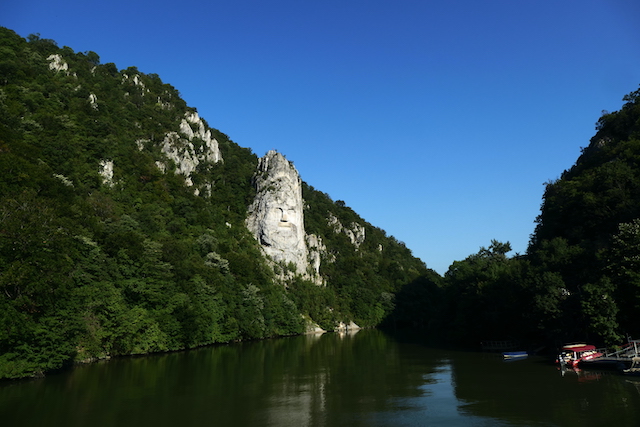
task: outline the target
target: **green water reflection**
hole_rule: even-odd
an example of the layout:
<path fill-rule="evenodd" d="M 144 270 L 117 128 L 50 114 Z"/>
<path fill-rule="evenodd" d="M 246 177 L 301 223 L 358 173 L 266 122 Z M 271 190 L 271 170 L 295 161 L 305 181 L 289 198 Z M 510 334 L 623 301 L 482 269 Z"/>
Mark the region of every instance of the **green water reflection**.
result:
<path fill-rule="evenodd" d="M 212 347 L 187 352 L 117 360 L 80 367 L 44 379 L 0 384 L 0 413 L 3 426 L 189 426 L 194 425 L 237 426 L 381 426 L 417 425 L 518 426 L 550 425 L 554 426 L 632 424 L 640 418 L 640 393 L 635 384 L 617 376 L 598 374 L 590 378 L 574 374 L 562 376 L 552 365 L 533 359 L 508 364 L 496 357 L 478 353 L 455 352 L 430 348 L 416 335 L 396 336 L 369 329 L 353 335 L 324 334 Z"/>

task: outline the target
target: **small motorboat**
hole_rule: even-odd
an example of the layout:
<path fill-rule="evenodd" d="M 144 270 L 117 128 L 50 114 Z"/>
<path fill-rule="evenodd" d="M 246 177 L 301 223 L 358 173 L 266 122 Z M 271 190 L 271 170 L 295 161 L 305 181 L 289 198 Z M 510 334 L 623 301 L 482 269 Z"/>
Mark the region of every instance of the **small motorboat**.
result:
<path fill-rule="evenodd" d="M 502 353 L 505 360 L 513 360 L 520 359 L 528 357 L 528 352 L 526 351 L 508 351 Z"/>
<path fill-rule="evenodd" d="M 594 345 L 589 345 L 585 343 L 581 343 L 577 344 L 568 344 L 563 346 L 556 362 L 562 365 L 566 365 L 570 367 L 577 367 L 580 362 L 585 361 L 589 361 L 599 357 L 603 356 L 603 353 L 599 352 Z"/>

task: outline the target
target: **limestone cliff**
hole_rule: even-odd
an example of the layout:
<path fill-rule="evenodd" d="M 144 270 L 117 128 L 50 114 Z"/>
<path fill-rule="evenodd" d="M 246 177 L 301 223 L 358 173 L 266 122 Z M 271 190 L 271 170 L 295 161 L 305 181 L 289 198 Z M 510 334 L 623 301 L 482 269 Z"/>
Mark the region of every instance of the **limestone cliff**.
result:
<path fill-rule="evenodd" d="M 259 160 L 257 171 L 254 177 L 254 185 L 256 189 L 256 196 L 248 211 L 248 216 L 246 222 L 248 228 L 261 245 L 263 251 L 271 261 L 287 270 L 293 268 L 293 273 L 314 281 L 321 284 L 318 274 L 320 263 L 320 257 L 318 253 L 323 247 L 321 240 L 315 236 L 307 236 L 304 228 L 303 205 L 301 180 L 295 167 L 282 154 L 270 150 L 264 157 Z"/>
<path fill-rule="evenodd" d="M 196 169 L 201 162 L 217 162 L 222 161 L 222 156 L 220 152 L 217 140 L 211 136 L 211 131 L 205 127 L 204 123 L 196 112 L 191 113 L 187 112 L 181 122 L 179 132 L 171 132 L 167 133 L 163 141 L 161 149 L 166 156 L 176 164 L 176 173 L 180 174 L 184 176 L 186 185 L 193 186 L 191 175 Z M 164 165 L 160 163 L 157 165 L 164 170 Z M 195 189 L 196 194 L 200 194 L 200 189 Z M 210 187 L 205 189 L 210 192 Z"/>
<path fill-rule="evenodd" d="M 193 187 L 192 175 L 201 163 L 215 163 L 223 161 L 217 140 L 213 136 L 197 112 L 186 112 L 179 126 L 179 130 L 166 133 L 160 145 L 161 151 L 166 158 L 156 161 L 156 166 L 164 173 L 167 169 L 167 160 L 175 163 L 175 173 L 184 176 L 185 182 L 188 187 Z M 100 161 L 99 172 L 105 185 L 112 186 L 114 182 L 114 161 L 110 159 L 104 159 Z M 211 183 L 207 183 L 198 188 L 194 188 L 194 194 L 199 195 L 204 189 L 205 195 L 211 193 Z M 134 142 L 141 152 L 151 141 L 147 139 L 139 139 Z M 142 81 L 136 85 L 143 85 Z"/>
<path fill-rule="evenodd" d="M 63 71 L 67 74 L 69 73 L 69 67 L 67 62 L 63 59 L 61 55 L 57 54 L 53 54 L 47 57 L 48 62 L 49 60 L 49 69 L 56 72 Z"/>
<path fill-rule="evenodd" d="M 346 227 L 340 222 L 338 218 L 331 214 L 329 214 L 328 222 L 333 229 L 335 233 L 344 233 L 352 244 L 357 248 L 365 241 L 365 229 L 363 225 L 353 222 L 350 227 Z"/>

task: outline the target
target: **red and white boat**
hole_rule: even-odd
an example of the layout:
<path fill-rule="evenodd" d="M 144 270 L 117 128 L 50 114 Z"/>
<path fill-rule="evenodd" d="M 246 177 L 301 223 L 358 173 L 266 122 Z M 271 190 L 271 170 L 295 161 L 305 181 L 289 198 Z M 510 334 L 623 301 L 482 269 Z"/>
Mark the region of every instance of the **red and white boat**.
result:
<path fill-rule="evenodd" d="M 562 347 L 561 352 L 558 357 L 557 362 L 562 365 L 565 364 L 571 367 L 576 367 L 582 361 L 587 361 L 603 356 L 603 353 L 599 352 L 594 345 L 590 345 L 583 343 L 577 344 L 568 344 Z"/>

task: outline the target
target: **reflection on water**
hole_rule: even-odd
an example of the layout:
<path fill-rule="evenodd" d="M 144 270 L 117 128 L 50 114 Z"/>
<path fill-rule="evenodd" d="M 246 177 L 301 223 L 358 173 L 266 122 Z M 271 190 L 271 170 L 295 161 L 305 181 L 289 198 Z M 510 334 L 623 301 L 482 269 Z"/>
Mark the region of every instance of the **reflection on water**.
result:
<path fill-rule="evenodd" d="M 389 335 L 372 329 L 354 334 L 314 335 L 219 346 L 179 353 L 120 359 L 84 366 L 39 380 L 0 384 L 0 411 L 3 426 L 139 426 L 143 425 L 166 426 L 214 425 L 227 426 L 399 426 L 429 425 L 468 426 L 593 426 L 621 423 L 632 425 L 640 416 L 640 384 L 618 376 L 599 373 L 562 372 L 536 357 L 508 364 L 493 355 L 440 350 L 427 347 L 419 335 Z"/>
<path fill-rule="evenodd" d="M 634 390 L 626 385 L 622 376 L 612 372 L 577 371 L 565 372 L 544 360 L 534 358 L 511 364 L 493 364 L 485 359 L 479 359 L 475 365 L 469 361 L 471 354 L 463 354 L 453 360 L 456 381 L 456 398 L 470 403 L 464 409 L 474 416 L 489 416 L 518 425 L 597 426 L 606 426 L 618 423 L 634 424 L 640 415 L 640 395 Z M 635 405 L 629 406 L 630 401 Z"/>

